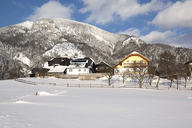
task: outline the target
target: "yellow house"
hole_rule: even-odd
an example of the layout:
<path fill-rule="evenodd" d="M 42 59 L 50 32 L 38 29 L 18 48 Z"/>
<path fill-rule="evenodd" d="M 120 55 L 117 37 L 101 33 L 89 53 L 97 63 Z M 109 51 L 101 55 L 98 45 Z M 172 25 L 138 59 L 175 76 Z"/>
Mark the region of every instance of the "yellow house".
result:
<path fill-rule="evenodd" d="M 118 63 L 114 68 L 115 73 L 118 73 L 119 74 L 127 72 L 128 74 L 128 72 L 132 72 L 134 69 L 135 68 L 146 68 L 149 64 L 150 60 L 144 56 L 137 52 L 133 52 L 127 56 Z"/>
<path fill-rule="evenodd" d="M 186 63 L 184 64 L 187 65 L 191 78 L 192 76 L 192 60 L 190 61 L 189 61 Z"/>

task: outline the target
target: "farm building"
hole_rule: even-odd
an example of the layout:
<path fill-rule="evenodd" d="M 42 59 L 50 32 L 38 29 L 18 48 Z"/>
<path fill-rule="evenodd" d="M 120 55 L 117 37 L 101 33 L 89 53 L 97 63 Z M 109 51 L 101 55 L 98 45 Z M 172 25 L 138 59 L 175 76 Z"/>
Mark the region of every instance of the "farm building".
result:
<path fill-rule="evenodd" d="M 50 74 L 64 74 L 65 69 L 70 65 L 70 63 L 71 59 L 67 58 L 53 58 L 53 59 L 47 62 L 44 66 L 46 68 L 51 69 L 47 72 Z"/>
<path fill-rule="evenodd" d="M 114 72 L 113 68 L 111 66 L 104 62 L 100 62 L 99 64 L 96 64 L 95 69 L 96 73 L 109 73 Z"/>
<path fill-rule="evenodd" d="M 146 68 L 149 64 L 150 60 L 146 57 L 137 52 L 133 52 L 131 53 L 120 61 L 117 65 L 114 66 L 114 70 L 116 74 L 121 74 L 126 72 L 127 73 L 131 72 L 135 69 L 133 68 Z"/>
<path fill-rule="evenodd" d="M 187 66 L 189 70 L 188 69 L 189 73 L 189 77 L 190 75 L 192 78 L 192 60 L 185 63 L 186 66 L 187 64 Z"/>
<path fill-rule="evenodd" d="M 30 77 L 41 76 L 46 76 L 49 70 L 50 69 L 44 68 L 33 68 L 31 71 Z"/>
<path fill-rule="evenodd" d="M 95 65 L 94 60 L 88 57 L 84 57 L 86 58 L 80 58 L 72 60 L 71 61 L 69 66 L 68 67 L 67 69 L 66 67 L 66 72 L 65 70 L 66 74 L 68 74 L 72 75 L 83 74 L 94 73 L 95 71 Z"/>

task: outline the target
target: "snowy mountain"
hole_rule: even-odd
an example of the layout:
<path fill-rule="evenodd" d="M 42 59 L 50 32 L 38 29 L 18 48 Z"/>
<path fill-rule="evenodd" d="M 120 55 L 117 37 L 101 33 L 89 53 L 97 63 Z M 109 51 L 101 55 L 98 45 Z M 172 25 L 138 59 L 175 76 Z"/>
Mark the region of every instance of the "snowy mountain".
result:
<path fill-rule="evenodd" d="M 26 72 L 34 67 L 42 67 L 44 63 L 54 57 L 83 57 L 85 56 L 93 58 L 97 62 L 104 61 L 112 65 L 116 64 L 117 62 L 128 54 L 133 51 L 137 51 L 141 53 L 151 59 L 155 62 L 158 58 L 158 55 L 162 52 L 166 50 L 171 50 L 172 54 L 178 55 L 178 60 L 181 58 L 185 60 L 192 59 L 192 50 L 188 49 L 173 47 L 165 45 L 157 44 L 148 44 L 141 40 L 136 37 L 130 36 L 128 35 L 116 34 L 108 32 L 91 25 L 70 20 L 63 19 L 57 18 L 51 19 L 40 19 L 33 22 L 28 21 L 18 24 L 1 28 L 0 29 L 0 64 L 1 62 L 0 71 L 0 79 L 13 78 L 19 71 L 19 75 Z M 179 56 L 184 55 L 181 57 Z"/>

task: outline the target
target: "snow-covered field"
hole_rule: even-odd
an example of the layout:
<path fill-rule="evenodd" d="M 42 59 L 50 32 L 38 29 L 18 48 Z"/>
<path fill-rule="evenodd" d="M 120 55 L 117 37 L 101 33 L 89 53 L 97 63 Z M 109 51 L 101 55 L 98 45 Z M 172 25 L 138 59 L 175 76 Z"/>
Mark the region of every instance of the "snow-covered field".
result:
<path fill-rule="evenodd" d="M 179 91 L 175 89 L 167 89 L 163 88 L 158 90 L 154 89 L 124 88 L 89 88 L 83 87 L 79 88 L 75 87 L 66 87 L 62 86 L 67 82 L 74 83 L 90 83 L 105 84 L 108 82 L 102 79 L 95 81 L 68 80 L 52 78 L 23 78 L 23 80 L 30 81 L 37 84 L 36 85 L 24 83 L 13 80 L 8 80 L 0 81 L 0 128 L 115 128 L 119 127 L 124 128 L 186 128 L 192 128 L 192 90 L 188 89 L 180 89 Z M 57 83 L 55 84 L 49 84 L 51 83 Z"/>

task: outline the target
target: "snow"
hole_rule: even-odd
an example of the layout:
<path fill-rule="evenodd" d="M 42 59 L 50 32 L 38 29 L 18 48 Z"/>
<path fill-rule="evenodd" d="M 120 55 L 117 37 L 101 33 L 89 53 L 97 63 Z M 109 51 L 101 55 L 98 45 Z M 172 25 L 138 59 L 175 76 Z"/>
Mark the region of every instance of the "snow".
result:
<path fill-rule="evenodd" d="M 129 38 L 123 42 L 123 45 L 127 45 L 132 41 L 136 41 L 134 42 L 138 45 L 144 44 L 144 42 L 138 38 L 136 37 L 131 37 Z"/>
<path fill-rule="evenodd" d="M 33 104 L 33 103 L 21 100 L 18 100 L 14 103 L 19 104 Z"/>
<path fill-rule="evenodd" d="M 63 44 L 58 44 L 54 46 L 51 50 L 46 51 L 43 55 L 44 56 L 49 56 L 54 57 L 56 54 L 56 56 L 65 57 L 70 57 L 68 58 L 76 56 L 77 57 L 84 57 L 83 53 L 78 49 L 76 48 L 74 44 L 70 43 L 61 43 Z"/>
<path fill-rule="evenodd" d="M 40 96 L 52 96 L 55 95 L 48 92 L 42 91 L 38 91 L 40 92 L 36 92 L 35 95 Z"/>
<path fill-rule="evenodd" d="M 187 99 L 192 100 L 192 97 L 187 97 Z"/>
<path fill-rule="evenodd" d="M 30 59 L 26 57 L 23 53 L 19 52 L 20 53 L 17 53 L 16 57 L 15 55 L 13 59 L 21 61 L 22 63 L 28 65 L 29 67 L 31 62 Z"/>
<path fill-rule="evenodd" d="M 63 66 L 57 65 L 59 66 L 51 66 L 47 67 L 51 70 L 47 71 L 50 73 L 64 73 L 64 72 L 67 67 L 68 66 Z"/>
<path fill-rule="evenodd" d="M 48 62 L 45 62 L 43 66 L 43 68 L 51 69 L 53 66 L 49 66 Z"/>
<path fill-rule="evenodd" d="M 124 128 L 130 127 L 135 128 L 186 128 L 191 128 L 192 126 L 191 122 L 192 116 L 192 99 L 191 101 L 192 94 L 192 90 L 176 90 L 175 88 L 171 90 L 159 89 L 160 90 L 152 89 L 126 88 L 75 88 L 62 86 L 62 84 L 67 79 L 49 78 L 21 78 L 25 80 L 31 80 L 42 83 L 55 82 L 57 86 L 53 86 L 42 84 L 32 85 L 11 80 L 0 81 L 0 128 L 24 128 L 28 127 L 35 128 L 51 128 L 55 127 L 72 128 L 115 128 L 119 127 Z M 78 82 L 82 83 L 85 81 L 75 80 L 68 80 L 68 82 Z M 37 91 L 41 95 L 39 96 L 34 95 Z M 91 82 L 99 83 L 100 80 L 96 80 Z"/>
<path fill-rule="evenodd" d="M 106 45 L 112 47 L 110 48 L 114 48 L 115 45 L 118 41 L 120 37 L 119 35 L 105 31 L 101 29 L 91 25 L 84 23 L 78 22 L 76 21 L 59 18 L 52 18 L 50 19 L 43 19 L 37 20 L 34 22 L 34 26 L 40 26 L 36 28 L 39 29 L 41 29 L 42 25 L 44 27 L 48 27 L 51 31 L 56 33 L 57 31 L 57 36 L 59 32 L 65 33 L 67 35 L 72 35 L 77 37 L 77 38 L 82 40 L 83 38 L 84 43 L 86 43 L 92 46 L 95 46 L 95 40 L 93 39 L 89 40 L 91 39 L 87 36 L 91 35 L 91 37 L 95 37 L 96 39 L 100 41 L 101 44 L 105 43 Z M 83 37 L 86 35 L 86 38 Z"/>
<path fill-rule="evenodd" d="M 97 33 L 92 33 L 93 37 L 94 35 L 96 39 L 100 41 L 102 41 L 106 44 L 112 47 L 113 49 L 115 47 L 114 43 L 111 43 L 111 41 L 107 41 L 104 39 L 105 38 L 101 36 L 103 35 L 96 35 L 99 33 L 95 34 Z"/>
<path fill-rule="evenodd" d="M 33 22 L 31 21 L 27 21 L 23 22 L 15 25 L 25 27 L 29 29 L 31 29 L 33 24 Z"/>
<path fill-rule="evenodd" d="M 130 54 L 141 54 L 136 51 L 134 51 Z"/>

